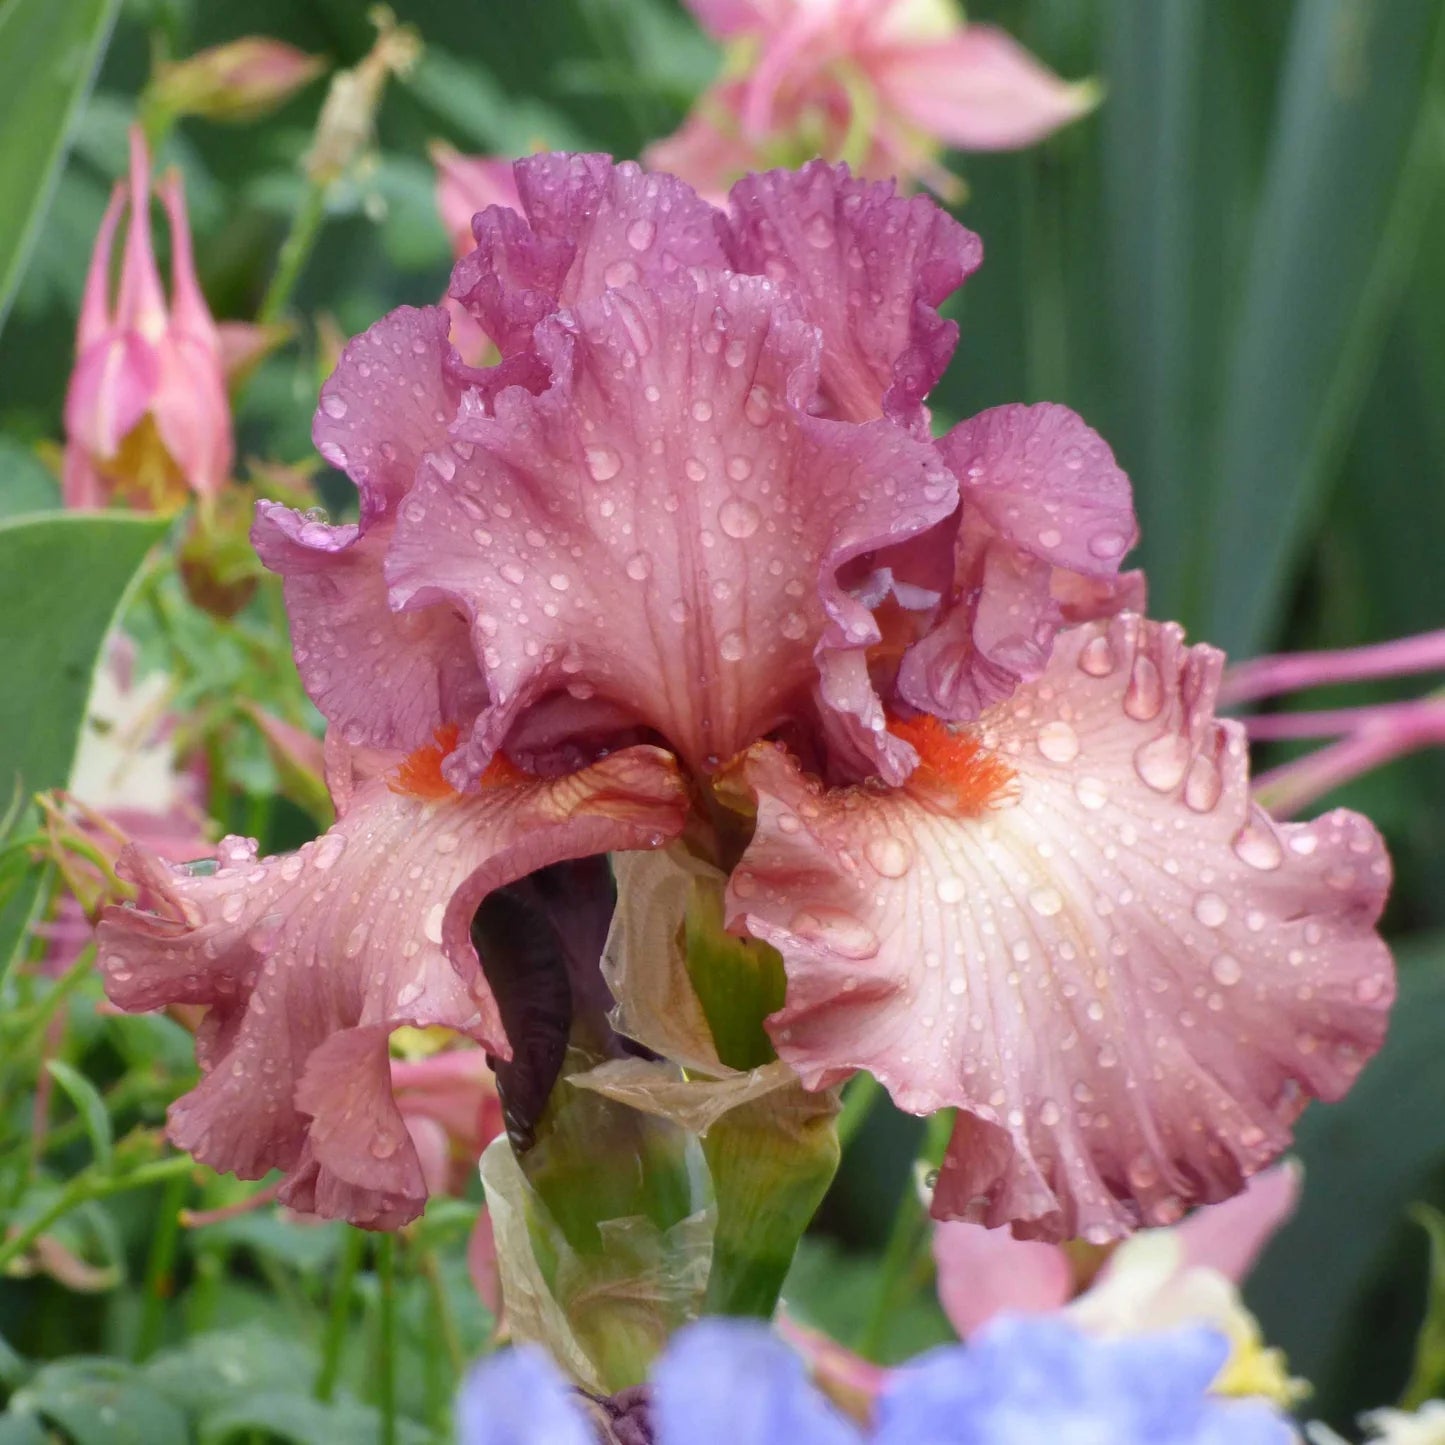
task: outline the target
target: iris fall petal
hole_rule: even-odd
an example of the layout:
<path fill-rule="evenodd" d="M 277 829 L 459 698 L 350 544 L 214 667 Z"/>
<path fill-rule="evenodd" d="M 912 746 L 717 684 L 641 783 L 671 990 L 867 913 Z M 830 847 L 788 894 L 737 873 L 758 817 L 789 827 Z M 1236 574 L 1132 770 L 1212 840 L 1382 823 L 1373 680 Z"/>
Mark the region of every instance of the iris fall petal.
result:
<path fill-rule="evenodd" d="M 1145 1223 L 1172 1223 L 1188 1204 L 1225 1198 L 1284 1148 L 1307 1097 L 1338 1098 L 1381 1042 L 1394 985 L 1389 955 L 1374 931 L 1389 879 L 1388 859 L 1370 823 L 1342 810 L 1303 825 L 1274 825 L 1249 799 L 1243 730 L 1212 715 L 1222 657 L 1210 647 L 1184 647 L 1179 629 L 1126 615 L 1061 634 L 1046 672 L 964 734 L 925 731 L 924 763 L 903 790 L 820 790 L 776 746 L 755 749 L 746 772 L 758 801 L 758 832 L 731 883 L 731 919 L 780 949 L 789 973 L 787 1006 L 769 1021 L 778 1051 L 816 1088 L 868 1067 L 907 1110 L 961 1109 L 933 1202 L 937 1216 L 1013 1226 L 1020 1237 L 1107 1239 Z"/>

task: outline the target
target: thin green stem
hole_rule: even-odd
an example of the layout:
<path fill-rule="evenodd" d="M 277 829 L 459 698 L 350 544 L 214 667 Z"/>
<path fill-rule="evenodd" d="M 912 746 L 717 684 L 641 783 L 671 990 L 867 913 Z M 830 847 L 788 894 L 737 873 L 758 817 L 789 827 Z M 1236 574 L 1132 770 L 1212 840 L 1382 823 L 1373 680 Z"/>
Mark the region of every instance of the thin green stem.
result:
<path fill-rule="evenodd" d="M 909 1273 L 915 1251 L 916 1240 L 924 1219 L 923 1208 L 910 1173 L 897 1209 L 879 1268 L 874 1297 L 857 1342 L 858 1351 L 869 1359 L 877 1359 L 889 1318 L 894 1308 L 901 1285 Z"/>
<path fill-rule="evenodd" d="M 433 1398 L 433 1415 L 439 1427 L 444 1427 L 450 1418 L 452 1392 L 467 1364 L 435 1252 L 428 1247 L 420 1250 L 420 1269 L 427 1282 L 432 1302 L 432 1312 L 443 1349 L 428 1351 L 429 1357 L 446 1361 L 450 1366 L 450 1379 L 441 1371 L 442 1383 Z"/>
<path fill-rule="evenodd" d="M 395 1381 L 396 1328 L 395 1273 L 395 1238 L 388 1233 L 378 1237 L 376 1248 L 376 1265 L 380 1289 L 379 1318 L 378 1406 L 381 1417 L 381 1445 L 396 1445 L 397 1425 Z"/>
<path fill-rule="evenodd" d="M 97 1176 L 88 1171 L 72 1179 L 51 1206 L 0 1244 L 0 1274 L 61 1218 L 84 1203 L 170 1180 L 178 1175 L 185 1175 L 196 1167 L 190 1156 L 175 1156 L 141 1166 L 123 1176 Z"/>
<path fill-rule="evenodd" d="M 840 1148 L 844 1151 L 866 1121 L 882 1094 L 882 1089 L 875 1077 L 866 1071 L 860 1071 L 844 1086 L 841 1108 L 836 1121 L 837 1135 Z"/>
<path fill-rule="evenodd" d="M 182 1174 L 168 1180 L 162 1196 L 156 1228 L 147 1262 L 142 1313 L 136 1336 L 135 1357 L 137 1361 L 145 1361 L 160 1344 L 165 1322 L 167 1303 L 173 1290 L 173 1276 L 180 1234 L 180 1215 L 190 1189 L 190 1178 Z"/>
<path fill-rule="evenodd" d="M 333 1296 L 327 1329 L 323 1342 L 321 1366 L 314 1391 L 315 1397 L 322 1402 L 329 1402 L 333 1397 L 339 1375 L 343 1348 L 350 1320 L 353 1286 L 366 1246 L 366 1235 L 359 1229 L 347 1228 Z"/>
<path fill-rule="evenodd" d="M 327 188 L 313 181 L 308 181 L 305 194 L 278 255 L 277 268 L 261 304 L 257 318 L 258 324 L 267 325 L 276 322 L 288 306 L 295 288 L 315 246 L 324 221 Z"/>

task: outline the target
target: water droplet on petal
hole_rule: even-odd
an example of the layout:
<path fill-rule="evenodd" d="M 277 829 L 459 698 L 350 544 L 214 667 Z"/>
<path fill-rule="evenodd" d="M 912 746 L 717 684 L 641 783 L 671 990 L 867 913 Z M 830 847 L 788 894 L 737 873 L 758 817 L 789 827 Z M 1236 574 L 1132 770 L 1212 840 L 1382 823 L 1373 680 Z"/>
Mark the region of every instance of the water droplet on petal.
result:
<path fill-rule="evenodd" d="M 1127 547 L 1127 538 L 1118 532 L 1106 531 L 1097 534 L 1089 540 L 1088 549 L 1093 556 L 1100 559 L 1109 559 L 1119 556 Z"/>
<path fill-rule="evenodd" d="M 724 660 L 732 662 L 740 661 L 744 657 L 746 650 L 746 643 L 742 633 L 734 631 L 723 635 L 719 642 L 719 653 Z"/>
<path fill-rule="evenodd" d="M 621 469 L 622 462 L 618 453 L 613 448 L 602 446 L 589 446 L 585 450 L 587 468 L 594 481 L 605 482 L 616 476 Z"/>
<path fill-rule="evenodd" d="M 1239 982 L 1243 975 L 1242 963 L 1233 955 L 1228 953 L 1221 953 L 1214 958 L 1210 966 L 1211 975 L 1221 986 L 1231 986 Z"/>
<path fill-rule="evenodd" d="M 321 399 L 321 408 L 327 416 L 338 420 L 342 419 L 347 415 L 348 407 L 346 401 L 339 395 L 333 392 L 326 392 Z"/>
<path fill-rule="evenodd" d="M 648 218 L 639 218 L 631 223 L 626 232 L 626 237 L 629 245 L 638 252 L 646 251 L 653 243 L 656 235 L 656 224 Z"/>
<path fill-rule="evenodd" d="M 1092 811 L 1098 810 L 1104 807 L 1108 800 L 1106 785 L 1099 779 L 1087 776 L 1076 781 L 1074 790 L 1076 798 L 1083 807 Z"/>
<path fill-rule="evenodd" d="M 1047 550 L 1055 549 L 1062 543 L 1063 537 L 1061 532 L 1056 528 L 1047 528 L 1040 531 L 1038 535 L 1039 545 Z"/>
<path fill-rule="evenodd" d="M 789 925 L 790 930 L 800 938 L 820 944 L 845 958 L 862 959 L 875 955 L 880 944 L 877 935 L 857 917 L 840 909 L 816 907 L 794 913 Z"/>
<path fill-rule="evenodd" d="M 1247 824 L 1234 839 L 1233 850 L 1244 863 L 1260 871 L 1270 871 L 1280 867 L 1283 855 L 1279 841 L 1265 823 L 1257 819 Z"/>
<path fill-rule="evenodd" d="M 1028 895 L 1028 902 L 1035 912 L 1044 917 L 1056 916 L 1062 909 L 1064 901 L 1058 891 L 1050 887 L 1033 889 Z"/>
<path fill-rule="evenodd" d="M 897 837 L 886 836 L 871 839 L 865 846 L 865 856 L 872 867 L 881 875 L 888 878 L 899 878 L 906 873 L 912 859 L 912 849 L 908 843 Z"/>
<path fill-rule="evenodd" d="M 949 904 L 958 903 L 964 898 L 965 888 L 961 879 L 954 875 L 945 875 L 937 881 L 936 888 L 937 897 L 943 902 Z"/>
<path fill-rule="evenodd" d="M 772 410 L 771 398 L 767 390 L 761 385 L 755 385 L 749 391 L 744 403 L 744 413 L 747 420 L 753 425 L 759 427 L 766 426 L 771 418 Z"/>
<path fill-rule="evenodd" d="M 636 553 L 625 563 L 625 571 L 628 577 L 635 581 L 641 582 L 647 579 L 651 572 L 651 561 L 644 553 Z"/>
<path fill-rule="evenodd" d="M 1174 733 L 1167 733 L 1140 746 L 1135 752 L 1134 763 L 1138 775 L 1147 786 L 1158 792 L 1168 792 L 1178 786 L 1183 779 L 1189 762 L 1189 744 L 1187 738 Z"/>
<path fill-rule="evenodd" d="M 319 870 L 328 870 L 339 860 L 346 848 L 345 838 L 335 834 L 328 834 L 321 839 L 311 860 L 314 867 Z"/>
<path fill-rule="evenodd" d="M 439 946 L 442 942 L 442 929 L 446 908 L 444 904 L 438 903 L 429 910 L 424 919 L 423 932 L 428 941 Z"/>
<path fill-rule="evenodd" d="M 745 540 L 756 533 L 761 522 L 761 514 L 756 506 L 744 498 L 730 497 L 719 508 L 719 525 L 726 535 L 737 540 Z"/>
<path fill-rule="evenodd" d="M 1092 639 L 1080 652 L 1078 664 L 1081 670 L 1089 676 L 1104 677 L 1112 673 L 1118 664 L 1108 637 L 1101 635 Z"/>
<path fill-rule="evenodd" d="M 835 229 L 831 218 L 821 212 L 813 216 L 804 226 L 804 234 L 809 243 L 817 249 L 825 249 L 833 245 L 835 240 Z"/>
<path fill-rule="evenodd" d="M 1193 906 L 1193 914 L 1198 921 L 1208 927 L 1217 928 L 1221 926 L 1227 921 L 1229 910 L 1225 900 L 1216 893 L 1206 892 L 1198 895 Z"/>
<path fill-rule="evenodd" d="M 1211 758 L 1201 755 L 1190 766 L 1184 789 L 1184 798 L 1187 806 L 1196 812 L 1202 813 L 1211 811 L 1219 801 L 1222 791 L 1222 780 L 1219 769 Z"/>
<path fill-rule="evenodd" d="M 1056 719 L 1040 728 L 1036 741 L 1039 752 L 1049 761 L 1061 764 L 1069 764 L 1078 754 L 1080 745 L 1076 732 L 1068 723 Z"/>
<path fill-rule="evenodd" d="M 1157 665 L 1146 655 L 1140 654 L 1135 658 L 1123 704 L 1125 714 L 1138 721 L 1149 721 L 1156 717 L 1162 709 L 1164 697 L 1162 679 Z"/>

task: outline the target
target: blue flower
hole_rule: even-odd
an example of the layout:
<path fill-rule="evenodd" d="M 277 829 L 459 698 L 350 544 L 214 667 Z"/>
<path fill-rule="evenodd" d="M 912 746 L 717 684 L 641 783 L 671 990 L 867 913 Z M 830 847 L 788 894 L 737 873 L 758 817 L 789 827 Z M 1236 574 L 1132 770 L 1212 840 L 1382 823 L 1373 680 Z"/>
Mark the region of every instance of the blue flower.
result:
<path fill-rule="evenodd" d="M 760 1324 L 728 1320 L 706 1320 L 680 1332 L 654 1371 L 647 1429 L 634 1424 L 629 1437 L 663 1445 L 1016 1445 L 1289 1445 L 1297 1437 L 1285 1417 L 1263 1402 L 1225 1400 L 1207 1393 L 1228 1352 L 1223 1337 L 1198 1327 L 1118 1340 L 1095 1340 L 1058 1318 L 1004 1318 L 979 1334 L 970 1345 L 940 1348 L 895 1373 L 879 1399 L 873 1431 L 866 1436 L 812 1387 L 801 1360 Z M 540 1352 L 525 1348 L 483 1362 L 462 1392 L 458 1434 L 461 1445 L 594 1445 L 598 1437 L 576 1395 Z"/>

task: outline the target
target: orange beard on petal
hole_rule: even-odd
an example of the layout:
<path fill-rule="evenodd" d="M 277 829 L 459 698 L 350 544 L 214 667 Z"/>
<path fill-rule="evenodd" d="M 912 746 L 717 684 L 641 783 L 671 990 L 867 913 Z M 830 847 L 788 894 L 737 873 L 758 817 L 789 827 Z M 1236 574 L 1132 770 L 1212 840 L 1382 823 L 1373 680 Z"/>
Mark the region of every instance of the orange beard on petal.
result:
<path fill-rule="evenodd" d="M 1017 793 L 1017 776 L 1002 758 L 985 747 L 973 732 L 966 730 L 955 731 L 932 715 L 923 714 L 909 719 L 889 718 L 888 729 L 893 735 L 912 745 L 920 758 L 919 767 L 903 786 L 911 791 L 945 795 L 952 811 L 963 817 L 978 817 L 1013 800 Z"/>
<path fill-rule="evenodd" d="M 461 796 L 442 773 L 442 763 L 458 747 L 461 729 L 455 724 L 446 724 L 434 730 L 434 743 L 419 748 L 407 757 L 388 778 L 388 786 L 397 793 L 429 801 L 443 801 Z M 486 788 L 510 784 L 525 780 L 530 776 L 499 752 L 492 759 L 480 780 L 480 786 Z"/>

